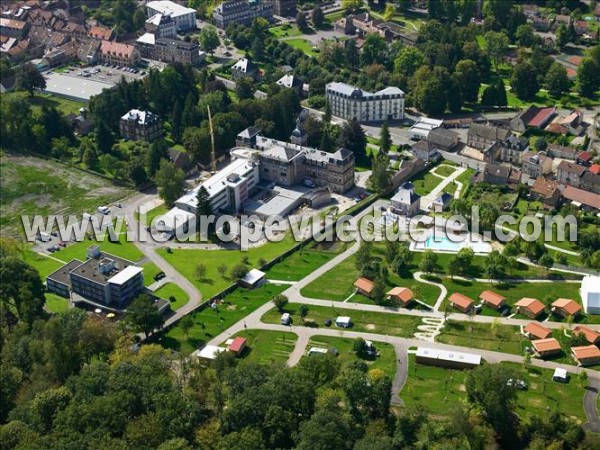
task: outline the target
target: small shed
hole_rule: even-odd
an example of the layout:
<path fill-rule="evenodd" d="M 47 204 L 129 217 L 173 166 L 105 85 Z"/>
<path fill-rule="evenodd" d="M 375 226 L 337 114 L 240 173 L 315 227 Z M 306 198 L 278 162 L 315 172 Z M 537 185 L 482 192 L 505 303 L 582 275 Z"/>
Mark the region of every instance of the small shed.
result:
<path fill-rule="evenodd" d="M 220 353 L 227 350 L 226 348 L 211 345 L 207 345 L 200 350 L 194 352 L 194 355 L 200 358 L 212 360 L 216 358 L 218 355 Z"/>
<path fill-rule="evenodd" d="M 453 293 L 449 298 L 450 303 L 456 308 L 462 312 L 469 313 L 473 309 L 474 305 L 473 300 L 466 296 L 462 294 L 458 293 Z"/>
<path fill-rule="evenodd" d="M 227 350 L 233 353 L 237 356 L 239 356 L 243 351 L 246 347 L 247 341 L 245 338 L 239 336 L 233 339 L 233 340 L 228 346 Z"/>
<path fill-rule="evenodd" d="M 553 381 L 563 382 L 564 383 L 568 382 L 568 373 L 565 369 L 561 368 L 556 368 L 552 377 Z"/>
<path fill-rule="evenodd" d="M 503 296 L 493 291 L 489 290 L 485 290 L 480 294 L 479 298 L 484 304 L 489 306 L 495 309 L 501 309 L 505 304 L 506 298 Z"/>
<path fill-rule="evenodd" d="M 351 319 L 350 317 L 346 316 L 340 316 L 335 319 L 336 326 L 337 326 L 341 328 L 350 328 L 352 324 Z"/>
<path fill-rule="evenodd" d="M 251 269 L 243 278 L 238 281 L 238 284 L 242 287 L 252 289 L 258 286 L 265 277 L 265 273 L 257 269 Z"/>
<path fill-rule="evenodd" d="M 355 286 L 358 293 L 364 295 L 368 297 L 370 297 L 373 291 L 374 287 L 374 283 L 370 280 L 364 277 L 360 277 L 354 282 L 354 286 Z"/>

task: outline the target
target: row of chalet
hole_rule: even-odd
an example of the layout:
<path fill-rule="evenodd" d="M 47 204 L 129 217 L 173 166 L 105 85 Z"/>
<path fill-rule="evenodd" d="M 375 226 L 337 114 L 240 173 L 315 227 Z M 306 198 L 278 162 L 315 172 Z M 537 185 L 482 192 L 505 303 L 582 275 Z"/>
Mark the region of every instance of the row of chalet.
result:
<path fill-rule="evenodd" d="M 386 293 L 386 299 L 404 307 L 408 307 L 416 300 L 413 292 L 409 288 L 403 287 L 395 287 Z M 369 279 L 364 277 L 360 277 L 355 281 L 354 286 L 358 294 L 371 298 L 375 289 L 375 283 Z"/>
<path fill-rule="evenodd" d="M 529 338 L 536 355 L 541 358 L 547 358 L 561 355 L 563 350 L 560 343 L 553 335 L 552 330 L 537 322 L 531 322 L 523 328 L 523 333 Z M 575 336 L 581 336 L 587 343 L 587 345 L 579 345 L 571 347 L 570 352 L 576 363 L 581 366 L 588 366 L 600 363 L 600 350 L 597 345 L 600 340 L 600 333 L 584 325 L 576 325 L 571 332 Z"/>

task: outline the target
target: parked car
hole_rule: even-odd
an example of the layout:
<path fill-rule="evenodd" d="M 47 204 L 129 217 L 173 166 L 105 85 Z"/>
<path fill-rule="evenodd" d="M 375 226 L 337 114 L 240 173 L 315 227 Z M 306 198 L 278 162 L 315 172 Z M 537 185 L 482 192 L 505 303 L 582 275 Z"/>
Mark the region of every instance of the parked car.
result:
<path fill-rule="evenodd" d="M 64 242 L 59 242 L 58 244 L 59 246 L 64 248 L 65 247 L 68 245 Z"/>
<path fill-rule="evenodd" d="M 507 382 L 507 386 L 514 386 L 518 389 L 522 390 L 526 390 L 528 387 L 526 382 L 522 380 L 518 379 L 514 379 L 510 378 Z"/>
<path fill-rule="evenodd" d="M 159 281 L 165 278 L 166 276 L 166 275 L 163 271 L 160 272 L 154 276 L 154 280 L 157 281 Z"/>
<path fill-rule="evenodd" d="M 47 250 L 52 253 L 56 252 L 60 250 L 60 247 L 59 247 L 55 245 L 48 247 L 48 249 Z"/>

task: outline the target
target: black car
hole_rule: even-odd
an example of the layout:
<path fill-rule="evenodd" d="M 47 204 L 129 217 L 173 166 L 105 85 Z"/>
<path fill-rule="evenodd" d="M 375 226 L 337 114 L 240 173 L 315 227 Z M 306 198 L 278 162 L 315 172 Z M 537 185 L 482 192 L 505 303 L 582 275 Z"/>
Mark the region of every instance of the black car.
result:
<path fill-rule="evenodd" d="M 157 281 L 161 280 L 166 277 L 166 274 L 164 272 L 160 272 L 154 276 L 154 280 Z"/>

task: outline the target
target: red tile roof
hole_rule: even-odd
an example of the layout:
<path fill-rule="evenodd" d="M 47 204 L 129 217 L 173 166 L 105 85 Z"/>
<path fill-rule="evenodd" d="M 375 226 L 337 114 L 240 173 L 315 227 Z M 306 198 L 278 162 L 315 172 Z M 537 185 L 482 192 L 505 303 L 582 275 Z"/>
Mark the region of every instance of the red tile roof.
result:
<path fill-rule="evenodd" d="M 403 287 L 394 287 L 394 288 L 390 290 L 387 294 L 388 296 L 392 296 L 397 298 L 401 300 L 402 302 L 406 303 L 414 298 L 414 294 L 413 293 L 410 289 Z"/>
<path fill-rule="evenodd" d="M 597 346 L 593 345 L 584 346 L 572 347 L 571 350 L 576 359 L 580 361 L 588 359 L 595 359 L 600 358 L 600 350 Z"/>
<path fill-rule="evenodd" d="M 584 325 L 576 325 L 573 329 L 573 334 L 576 335 L 583 334 L 585 338 L 589 343 L 594 344 L 600 339 L 600 333 Z"/>
<path fill-rule="evenodd" d="M 93 26 L 90 30 L 88 34 L 90 36 L 97 39 L 105 40 L 109 40 L 111 39 L 113 34 L 113 30 L 111 29 L 99 26 Z"/>
<path fill-rule="evenodd" d="M 581 160 L 582 161 L 587 162 L 591 161 L 593 157 L 591 153 L 587 151 L 583 151 L 577 155 L 577 159 Z"/>
<path fill-rule="evenodd" d="M 590 172 L 594 174 L 599 174 L 600 172 L 600 165 L 598 164 L 594 164 L 587 170 Z"/>
<path fill-rule="evenodd" d="M 556 181 L 550 180 L 540 176 L 536 180 L 531 188 L 531 191 L 545 198 L 551 198 L 556 195 L 556 194 L 559 189 L 559 185 Z"/>
<path fill-rule="evenodd" d="M 531 322 L 526 326 L 524 327 L 523 331 L 531 335 L 535 339 L 546 339 L 552 336 L 552 330 L 543 326 L 536 322 Z"/>
<path fill-rule="evenodd" d="M 135 47 L 131 45 L 103 40 L 101 44 L 100 51 L 103 54 L 109 54 L 115 55 L 120 57 L 131 58 L 132 55 L 135 49 Z"/>
<path fill-rule="evenodd" d="M 531 298 L 523 298 L 516 303 L 515 302 L 515 306 L 528 310 L 537 316 L 544 311 L 545 305 L 539 300 Z"/>
<path fill-rule="evenodd" d="M 593 208 L 600 209 L 600 195 L 577 188 L 571 186 L 567 186 L 563 192 L 563 197 L 567 199 Z"/>
<path fill-rule="evenodd" d="M 359 289 L 360 289 L 365 292 L 370 293 L 371 293 L 374 288 L 374 283 L 370 280 L 364 277 L 360 277 L 362 278 L 358 278 L 354 283 L 354 286 Z"/>
<path fill-rule="evenodd" d="M 449 297 L 449 301 L 455 305 L 465 310 L 469 309 L 473 304 L 473 300 L 466 296 L 462 294 L 458 293 L 454 293 Z"/>
<path fill-rule="evenodd" d="M 232 352 L 236 352 L 236 353 L 240 351 L 245 347 L 246 343 L 246 339 L 242 337 L 236 337 L 230 345 L 229 344 L 228 350 Z"/>
<path fill-rule="evenodd" d="M 567 314 L 571 315 L 575 315 L 581 312 L 582 308 L 575 300 L 563 298 L 560 298 L 552 303 L 552 307 L 563 309 Z"/>
<path fill-rule="evenodd" d="M 547 121 L 548 121 L 551 116 L 555 114 L 555 107 L 547 107 L 549 108 L 544 108 L 539 111 L 533 118 L 529 123 L 528 126 L 534 127 L 538 127 Z"/>
<path fill-rule="evenodd" d="M 532 344 L 536 351 L 540 353 L 545 352 L 558 351 L 562 350 L 561 349 L 560 343 L 554 338 L 548 338 L 544 339 L 532 340 Z"/>
<path fill-rule="evenodd" d="M 582 166 L 575 163 L 564 160 L 562 160 L 557 167 L 558 170 L 576 174 L 576 175 L 581 176 L 585 172 L 586 168 Z"/>
<path fill-rule="evenodd" d="M 495 307 L 499 307 L 505 299 L 505 297 L 501 295 L 490 290 L 486 290 L 481 293 L 479 297 L 482 301 Z"/>

